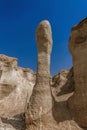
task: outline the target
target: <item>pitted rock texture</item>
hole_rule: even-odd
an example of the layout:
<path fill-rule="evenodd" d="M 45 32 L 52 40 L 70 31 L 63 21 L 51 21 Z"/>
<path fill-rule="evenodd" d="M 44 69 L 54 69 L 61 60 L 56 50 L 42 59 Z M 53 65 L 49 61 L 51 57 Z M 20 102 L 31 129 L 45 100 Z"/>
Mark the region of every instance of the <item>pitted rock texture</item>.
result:
<path fill-rule="evenodd" d="M 74 119 L 82 126 L 85 127 L 87 127 L 87 58 L 86 60 L 87 54 L 87 18 L 82 21 L 76 26 L 72 28 L 71 34 L 69 42 L 69 48 L 72 55 L 73 61 L 74 74 L 75 86 L 75 92 L 73 96 L 69 99 L 69 106 L 71 110 L 71 112 L 73 112 Z"/>
<path fill-rule="evenodd" d="M 34 87 L 33 92 L 30 99 L 29 108 L 29 112 L 26 116 L 26 120 L 31 120 L 33 121 L 28 123 L 30 124 L 27 124 L 28 129 L 31 130 L 40 130 L 38 129 L 45 130 L 53 130 L 51 129 L 57 130 L 57 124 L 52 115 L 52 97 L 51 93 L 50 78 L 50 56 L 52 48 L 52 37 L 50 23 L 48 21 L 44 20 L 38 25 L 36 33 L 36 37 L 38 52 L 38 61 L 36 78 L 36 82 Z"/>

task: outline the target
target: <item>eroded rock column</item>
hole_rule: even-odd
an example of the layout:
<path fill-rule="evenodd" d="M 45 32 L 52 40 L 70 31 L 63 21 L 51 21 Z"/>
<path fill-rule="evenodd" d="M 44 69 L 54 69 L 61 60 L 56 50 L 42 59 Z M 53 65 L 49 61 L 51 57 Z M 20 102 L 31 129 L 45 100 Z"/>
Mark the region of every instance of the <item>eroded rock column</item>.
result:
<path fill-rule="evenodd" d="M 36 83 L 33 90 L 33 93 L 30 100 L 28 112 L 29 112 L 26 117 L 26 122 L 29 130 L 57 130 L 57 126 L 56 128 L 55 123 L 53 127 L 54 120 L 53 122 L 52 111 L 52 99 L 50 87 L 50 56 L 52 48 L 52 36 L 51 29 L 50 25 L 48 21 L 45 20 L 41 22 L 37 28 L 36 35 L 37 46 L 38 52 L 37 74 L 36 77 Z"/>
<path fill-rule="evenodd" d="M 73 58 L 74 77 L 75 81 L 75 92 L 73 96 L 69 99 L 69 106 L 71 110 L 71 112 L 73 112 L 74 119 L 79 123 L 77 124 L 79 124 L 84 127 L 87 127 L 87 18 L 82 21 L 76 26 L 72 28 L 69 44 L 69 48 Z"/>

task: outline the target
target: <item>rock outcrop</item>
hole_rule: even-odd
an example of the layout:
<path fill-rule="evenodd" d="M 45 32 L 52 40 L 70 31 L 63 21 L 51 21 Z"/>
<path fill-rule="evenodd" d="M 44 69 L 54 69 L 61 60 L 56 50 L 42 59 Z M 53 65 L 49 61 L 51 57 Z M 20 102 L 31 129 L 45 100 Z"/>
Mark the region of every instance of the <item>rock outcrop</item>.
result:
<path fill-rule="evenodd" d="M 63 70 L 59 72 L 60 73 L 52 77 L 50 75 L 50 56 L 52 49 L 52 37 L 51 28 L 49 22 L 45 20 L 41 22 L 37 28 L 36 35 L 36 37 L 38 53 L 37 72 L 35 74 L 32 70 L 28 69 L 21 68 L 17 66 L 17 59 L 3 55 L 0 55 L 0 130 L 87 130 L 87 118 L 86 120 L 87 112 L 87 105 L 86 98 L 87 100 L 86 88 L 86 84 L 87 78 L 86 73 L 86 65 L 87 45 L 86 41 L 87 35 L 87 19 L 85 19 L 72 29 L 69 46 L 71 53 L 73 57 L 73 68 L 67 70 Z M 86 128 L 82 128 L 78 125 L 80 125 Z"/>
<path fill-rule="evenodd" d="M 75 92 L 73 96 L 69 99 L 69 106 L 71 110 L 71 112 L 73 112 L 74 119 L 80 124 L 78 125 L 84 126 L 82 127 L 87 127 L 87 58 L 86 60 L 87 52 L 87 18 L 82 21 L 76 26 L 72 28 L 71 34 L 69 42 L 69 48 L 72 55 L 73 61 L 74 74 L 75 86 Z"/>
<path fill-rule="evenodd" d="M 30 99 L 28 114 L 25 116 L 28 116 L 26 119 L 28 127 L 29 130 L 53 130 L 51 129 L 57 130 L 57 124 L 55 120 L 53 119 L 52 112 L 52 105 L 53 107 L 52 100 L 51 90 L 50 81 L 50 56 L 52 48 L 52 38 L 51 29 L 50 25 L 48 21 L 44 20 L 39 25 L 36 32 L 36 37 L 38 52 L 38 63 L 37 67 L 36 82 L 34 87 L 33 92 Z"/>
<path fill-rule="evenodd" d="M 18 67 L 17 66 L 17 60 L 16 58 L 12 58 L 4 55 L 0 55 L 0 120 L 0 130 L 7 130 L 11 128 L 11 130 L 15 129 L 22 130 L 25 126 L 24 115 L 25 117 L 25 109 L 27 100 L 31 95 L 33 87 L 35 83 L 35 80 L 36 76 L 34 72 L 29 69 L 25 69 Z M 3 129 L 1 129 L 1 121 L 2 123 Z M 4 123 L 10 124 L 8 125 L 4 125 Z"/>
<path fill-rule="evenodd" d="M 73 93 L 74 91 L 74 86 L 75 84 L 74 79 L 73 68 L 69 69 L 60 71 L 57 75 L 56 75 L 52 77 L 52 86 L 51 84 L 52 88 L 52 93 L 54 96 L 55 97 L 61 96 L 65 94 L 66 95 L 70 93 Z"/>
<path fill-rule="evenodd" d="M 28 69 L 24 69 L 19 67 L 17 67 L 17 60 L 13 63 L 15 63 L 15 65 L 11 65 L 14 58 L 8 57 L 4 55 L 0 55 L 1 62 L 0 63 L 1 76 L 0 83 L 3 85 L 0 85 L 0 130 L 24 130 L 26 129 L 25 118 L 27 104 L 29 104 L 30 95 L 32 94 L 32 90 L 36 80 L 36 74 L 32 71 Z M 51 119 L 50 123 L 51 127 L 55 124 L 53 123 L 52 125 L 53 120 L 55 119 L 58 124 L 57 123 L 58 127 L 57 130 L 71 130 L 69 129 L 76 130 L 81 130 L 81 129 L 77 124 L 75 121 L 74 122 L 70 116 L 70 115 L 69 111 L 67 107 L 67 100 L 72 94 L 74 89 L 73 86 L 74 83 L 73 78 L 73 69 L 69 70 L 66 70 L 62 71 L 58 74 L 52 77 L 51 89 L 53 97 L 55 100 L 55 101 L 52 107 L 53 107 L 52 113 L 54 113 L 49 117 L 54 117 L 54 119 Z M 48 119 L 48 118 L 45 117 L 49 115 L 51 112 L 50 110 L 48 113 L 48 115 L 46 114 L 42 119 Z M 7 68 L 6 62 L 8 62 L 9 60 L 9 64 Z M 42 111 L 41 109 L 40 113 Z M 43 95 L 44 97 L 44 92 Z M 47 105 L 46 108 L 48 105 L 47 103 Z M 10 66 L 14 66 L 12 67 Z M 57 90 L 57 94 L 56 92 Z M 47 120 L 46 121 L 47 124 Z M 39 128 L 38 130 L 40 130 Z M 17 91 L 18 90 L 20 91 Z"/>
<path fill-rule="evenodd" d="M 29 104 L 29 100 L 32 93 L 32 90 L 34 85 L 36 81 L 36 74 L 32 71 L 29 69 L 25 69 L 18 67 L 17 66 L 17 59 L 9 57 L 4 55 L 0 55 L 0 73 L 1 71 L 0 86 L 0 130 L 24 130 L 26 129 L 25 118 L 27 104 Z M 76 130 L 81 130 L 81 129 L 77 124 L 76 122 L 72 120 L 69 114 L 67 106 L 67 98 L 69 98 L 73 92 L 74 87 L 69 87 L 72 86 L 73 86 L 73 69 L 69 70 L 62 71 L 58 74 L 52 77 L 51 89 L 53 97 L 55 100 L 55 102 L 53 106 L 52 105 L 53 109 L 52 111 L 53 115 L 49 116 L 50 111 L 41 119 L 49 119 L 46 117 L 51 117 L 53 116 L 54 118 L 51 118 L 49 125 L 52 127 L 54 126 L 54 119 L 56 120 L 58 126 L 57 130 L 71 130 L 69 129 Z M 40 108 L 39 116 L 42 110 Z M 55 93 L 57 90 L 57 94 Z M 46 122 L 47 124 L 47 120 L 45 120 Z M 49 126 L 48 126 L 49 128 L 51 127 Z M 61 90 L 58 89 L 60 88 Z M 43 95 L 44 97 L 44 92 Z M 47 103 L 47 105 L 46 108 L 48 105 Z M 7 64 L 8 62 L 8 66 Z"/>

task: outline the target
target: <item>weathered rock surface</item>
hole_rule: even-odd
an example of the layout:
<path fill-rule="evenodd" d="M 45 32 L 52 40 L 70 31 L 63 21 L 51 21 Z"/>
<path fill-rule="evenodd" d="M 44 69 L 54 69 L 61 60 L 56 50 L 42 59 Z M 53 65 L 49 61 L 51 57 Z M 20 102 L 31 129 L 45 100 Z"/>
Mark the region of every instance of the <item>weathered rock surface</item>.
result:
<path fill-rule="evenodd" d="M 51 88 L 50 79 L 50 56 L 52 45 L 50 23 L 49 25 L 48 21 L 42 21 L 38 27 L 37 30 L 37 38 L 38 56 L 38 64 L 36 78 L 36 83 L 34 87 L 33 92 L 31 96 L 29 105 L 26 117 L 27 129 L 28 130 L 71 130 L 69 129 L 76 130 L 81 130 L 81 129 L 77 124 L 77 123 L 73 121 L 70 113 L 68 108 L 67 101 L 70 96 L 72 96 L 74 89 L 74 88 L 73 69 L 62 72 L 58 75 L 53 77 L 52 83 L 52 87 Z M 58 91 L 57 95 L 55 95 L 55 90 L 53 89 L 57 89 Z M 57 78 L 56 78 L 56 82 L 54 77 L 59 77 Z M 60 89 L 64 89 L 62 91 L 58 90 Z M 56 86 L 56 83 L 58 83 L 58 86 Z M 63 79 L 63 84 L 62 82 Z M 50 41 L 49 39 L 50 37 Z M 69 80 L 71 81 L 68 81 Z M 52 88 L 52 91 L 51 90 Z M 52 93 L 52 96 L 51 94 Z"/>
<path fill-rule="evenodd" d="M 74 91 L 74 86 L 75 84 L 74 79 L 73 68 L 69 69 L 60 71 L 60 72 L 56 75 L 52 77 L 52 86 L 51 84 L 52 88 L 52 93 L 54 96 L 56 98 L 60 96 L 70 94 L 68 93 L 73 93 Z"/>
<path fill-rule="evenodd" d="M 27 100 L 30 96 L 32 92 L 33 87 L 35 83 L 35 73 L 29 69 L 25 69 L 18 67 L 17 66 L 17 59 L 9 57 L 4 55 L 0 55 L 0 118 L 3 123 L 11 124 L 13 127 L 11 130 L 14 128 L 19 130 L 23 130 L 22 129 L 21 127 L 25 127 L 24 118 L 25 109 Z M 8 129 L 10 130 L 10 127 Z M 1 130 L 1 127 L 0 129 Z"/>
<path fill-rule="evenodd" d="M 72 28 L 69 44 L 69 48 L 72 55 L 73 61 L 74 74 L 75 84 L 75 92 L 73 96 L 69 99 L 69 106 L 71 110 L 72 113 L 73 111 L 73 115 L 75 119 L 81 126 L 86 127 L 87 127 L 87 58 L 86 60 L 87 54 L 87 18 L 82 21 L 76 26 Z"/>
<path fill-rule="evenodd" d="M 12 60 L 15 58 L 8 57 L 4 55 L 0 55 L 1 59 L 0 66 L 1 74 L 0 83 L 2 84 L 0 87 L 0 130 L 27 130 L 25 124 L 25 116 L 26 104 L 30 103 L 29 102 L 30 95 L 32 94 L 32 89 L 35 83 L 35 73 L 28 69 L 23 69 L 19 67 L 17 67 L 17 60 L 15 65 L 16 66 L 12 65 Z M 81 129 L 77 124 L 75 121 L 73 121 L 68 110 L 67 103 L 67 99 L 72 95 L 73 91 L 74 88 L 73 88 L 72 84 L 74 83 L 73 78 L 73 71 L 72 69 L 70 70 L 61 71 L 59 74 L 55 75 L 52 79 L 52 85 L 51 89 L 53 94 L 52 94 L 55 101 L 54 104 L 54 108 L 52 112 L 54 117 L 58 124 L 58 126 L 57 130 L 81 130 Z M 10 60 L 9 62 L 9 66 L 5 65 L 8 60 Z M 52 124 L 50 120 L 48 128 L 49 127 L 50 129 L 50 124 L 52 128 Z M 46 121 L 45 123 L 47 124 L 47 120 L 45 120 Z M 44 120 L 44 118 L 45 117 L 41 118 Z M 62 92 L 61 93 L 61 94 L 58 93 Z M 3 74 L 3 78 L 2 76 Z M 72 87 L 70 87 L 71 85 Z M 59 89 L 60 87 L 60 91 Z M 56 92 L 57 90 L 57 94 Z M 39 128 L 38 130 L 40 130 Z M 11 67 L 12 66 L 14 67 Z M 7 86 L 4 86 L 5 85 Z M 20 91 L 17 91 L 18 90 Z"/>
<path fill-rule="evenodd" d="M 54 119 L 52 113 L 52 105 L 53 107 L 52 100 L 51 90 L 50 81 L 50 56 L 52 48 L 52 37 L 50 23 L 47 21 L 45 20 L 41 22 L 37 28 L 36 35 L 37 44 L 38 52 L 38 61 L 36 78 L 36 82 L 34 87 L 33 92 L 30 99 L 29 108 L 26 116 L 27 126 L 29 130 L 40 130 L 38 129 L 45 130 L 53 130 L 51 129 L 57 130 L 57 123 Z"/>
<path fill-rule="evenodd" d="M 29 69 L 27 69 L 21 68 L 17 66 L 17 59 L 3 55 L 0 55 L 0 130 L 87 130 L 87 128 L 82 128 L 76 123 L 78 123 L 82 126 L 86 126 L 86 113 L 86 101 L 87 97 L 83 96 L 83 92 L 86 95 L 86 69 L 86 63 L 84 55 L 86 56 L 87 52 L 86 47 L 86 42 L 83 43 L 84 39 L 84 33 L 86 37 L 86 22 L 87 20 L 85 18 L 79 25 L 72 29 L 71 37 L 70 42 L 70 49 L 73 56 L 74 66 L 75 67 L 68 70 L 64 70 L 60 72 L 56 75 L 52 77 L 50 77 L 50 55 L 52 47 L 52 40 L 51 29 L 48 21 L 45 21 L 41 22 L 37 29 L 37 33 L 36 37 L 38 50 L 38 62 L 37 73 L 35 73 Z M 79 33 L 83 34 L 82 37 L 79 38 Z M 74 44 L 74 40 L 79 44 Z M 78 29 L 81 25 L 80 32 Z M 78 37 L 76 41 L 76 38 L 76 37 L 78 33 Z M 81 74 L 80 72 L 81 69 Z M 81 100 L 81 105 L 80 103 Z M 78 108 L 79 105 L 79 110 Z M 82 110 L 83 107 L 83 112 Z M 75 119 L 76 121 L 73 120 Z"/>

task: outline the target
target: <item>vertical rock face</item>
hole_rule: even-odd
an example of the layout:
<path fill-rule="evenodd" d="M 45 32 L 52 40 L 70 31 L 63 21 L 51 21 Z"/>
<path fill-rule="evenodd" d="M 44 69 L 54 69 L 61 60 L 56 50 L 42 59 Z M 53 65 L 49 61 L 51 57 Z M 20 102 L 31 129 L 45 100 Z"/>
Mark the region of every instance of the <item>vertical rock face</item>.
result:
<path fill-rule="evenodd" d="M 69 106 L 73 112 L 75 120 L 82 126 L 85 127 L 87 127 L 87 57 L 86 59 L 87 55 L 87 18 L 82 21 L 76 26 L 72 28 L 71 35 L 69 43 L 69 48 L 73 58 L 74 77 L 75 81 L 75 92 L 73 96 L 69 99 Z"/>
<path fill-rule="evenodd" d="M 52 48 L 52 38 L 51 29 L 50 25 L 48 21 L 45 20 L 41 22 L 37 28 L 36 34 L 36 38 L 38 51 L 38 63 L 37 70 L 36 83 L 33 90 L 33 93 L 30 99 L 29 110 L 28 109 L 29 113 L 27 111 L 26 122 L 28 125 L 28 129 L 31 130 L 52 130 L 52 129 L 56 130 L 57 128 L 55 125 L 55 129 L 51 123 L 50 125 L 52 118 L 52 111 L 51 113 L 52 107 L 52 99 L 50 87 L 50 56 Z M 52 122 L 53 124 L 53 121 Z"/>

